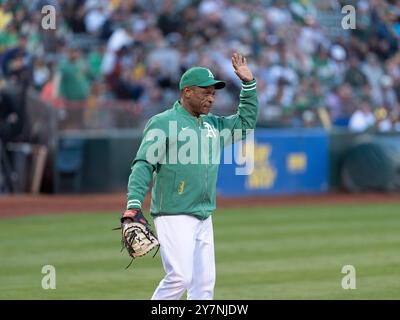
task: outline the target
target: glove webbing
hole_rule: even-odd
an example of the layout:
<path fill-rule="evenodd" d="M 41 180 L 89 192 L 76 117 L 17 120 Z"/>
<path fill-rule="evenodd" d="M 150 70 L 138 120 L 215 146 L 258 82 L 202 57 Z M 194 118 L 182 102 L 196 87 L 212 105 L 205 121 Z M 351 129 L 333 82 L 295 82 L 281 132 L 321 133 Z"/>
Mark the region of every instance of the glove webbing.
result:
<path fill-rule="evenodd" d="M 136 235 L 133 233 L 132 233 L 128 240 L 130 242 L 128 242 L 130 249 L 132 246 L 132 244 Z M 125 238 L 123 239 L 121 239 L 121 248 L 120 252 L 122 252 L 126 247 L 124 243 Z M 147 232 L 144 232 L 145 236 L 150 240 L 149 233 L 151 232 L 146 227 L 145 230 Z M 126 269 L 128 269 L 131 265 L 135 257 L 132 257 L 131 261 L 130 262 L 125 268 Z M 153 256 L 152 258 L 154 258 L 157 254 L 159 250 L 160 246 L 161 245 L 158 245 L 156 251 Z M 111 230 L 120 230 L 123 228 L 121 227 L 116 227 L 118 228 L 114 228 Z M 140 242 L 140 239 L 139 240 Z"/>

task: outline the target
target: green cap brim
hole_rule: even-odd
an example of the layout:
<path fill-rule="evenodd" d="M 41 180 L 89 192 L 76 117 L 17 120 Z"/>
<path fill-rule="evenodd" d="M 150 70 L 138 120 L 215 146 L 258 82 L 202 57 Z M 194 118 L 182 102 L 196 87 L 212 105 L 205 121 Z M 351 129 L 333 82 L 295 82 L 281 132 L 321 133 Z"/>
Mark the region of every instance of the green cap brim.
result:
<path fill-rule="evenodd" d="M 196 85 L 196 86 L 201 87 L 205 87 L 214 86 L 216 90 L 217 89 L 223 89 L 226 85 L 227 84 L 223 81 L 210 79 L 206 81 Z"/>

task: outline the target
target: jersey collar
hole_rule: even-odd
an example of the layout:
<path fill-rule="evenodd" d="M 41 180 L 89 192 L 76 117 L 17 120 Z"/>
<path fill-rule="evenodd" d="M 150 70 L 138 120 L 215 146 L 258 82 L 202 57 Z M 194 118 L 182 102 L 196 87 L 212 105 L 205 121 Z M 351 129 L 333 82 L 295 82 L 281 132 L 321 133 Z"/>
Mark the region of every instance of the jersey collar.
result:
<path fill-rule="evenodd" d="M 192 118 L 196 119 L 198 118 L 194 116 L 182 106 L 179 100 L 177 100 L 174 105 L 173 108 L 178 112 L 184 115 L 188 116 Z"/>

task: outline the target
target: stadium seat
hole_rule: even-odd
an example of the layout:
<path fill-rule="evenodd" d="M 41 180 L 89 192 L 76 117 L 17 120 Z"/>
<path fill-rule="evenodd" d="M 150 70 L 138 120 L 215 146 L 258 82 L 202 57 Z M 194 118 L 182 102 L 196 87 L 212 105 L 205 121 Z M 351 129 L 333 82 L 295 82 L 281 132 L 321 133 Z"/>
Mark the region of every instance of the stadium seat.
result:
<path fill-rule="evenodd" d="M 78 139 L 61 139 L 59 143 L 58 151 L 56 156 L 55 181 L 55 193 L 67 193 L 72 192 L 76 193 L 80 191 L 82 182 L 82 178 L 83 148 L 83 141 Z"/>

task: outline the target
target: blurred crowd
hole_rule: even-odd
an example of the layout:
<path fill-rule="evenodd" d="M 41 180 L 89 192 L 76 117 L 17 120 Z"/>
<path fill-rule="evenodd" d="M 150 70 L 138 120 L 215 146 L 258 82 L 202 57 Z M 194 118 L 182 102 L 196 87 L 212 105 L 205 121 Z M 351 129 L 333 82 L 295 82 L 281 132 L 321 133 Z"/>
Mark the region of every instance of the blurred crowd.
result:
<path fill-rule="evenodd" d="M 183 72 L 194 64 L 209 67 L 216 77 L 228 81 L 227 89 L 218 92 L 213 113 L 224 115 L 236 112 L 240 84 L 231 67 L 231 55 L 235 50 L 246 55 L 257 79 L 260 107 L 258 125 L 268 127 L 290 127 L 341 126 L 357 131 L 376 129 L 382 131 L 400 130 L 400 0 L 385 1 L 373 0 L 348 1 L 276 0 L 243 1 L 229 0 L 24 0 L 2 0 L 0 7 L 0 48 L 1 86 L 17 84 L 35 88 L 44 100 L 59 108 L 72 105 L 84 108 L 94 108 L 100 104 L 112 107 L 115 101 L 126 101 L 134 108 L 136 116 L 144 122 L 153 115 L 170 107 L 179 96 L 178 83 Z M 342 29 L 342 6 L 352 4 L 356 10 L 356 29 Z M 56 8 L 56 29 L 42 28 L 42 7 L 49 4 Z M 322 17 L 337 17 L 336 24 L 328 26 Z"/>

